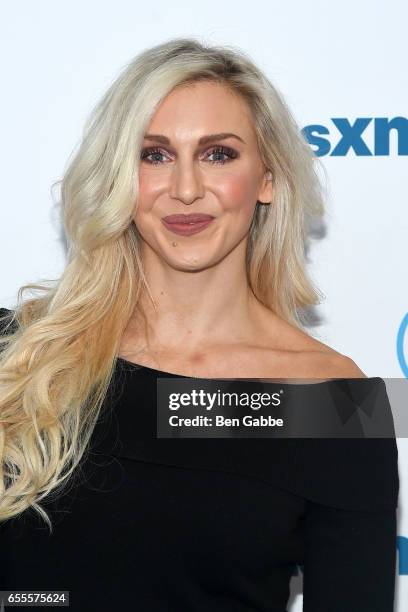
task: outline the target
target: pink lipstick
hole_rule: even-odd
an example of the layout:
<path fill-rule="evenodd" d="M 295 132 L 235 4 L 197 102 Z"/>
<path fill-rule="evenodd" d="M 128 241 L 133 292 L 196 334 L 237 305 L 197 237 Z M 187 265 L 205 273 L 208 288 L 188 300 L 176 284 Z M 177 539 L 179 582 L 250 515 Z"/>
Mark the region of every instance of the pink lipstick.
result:
<path fill-rule="evenodd" d="M 179 235 L 191 235 L 202 231 L 215 219 L 211 215 L 199 213 L 193 213 L 189 214 L 179 214 L 169 215 L 161 219 L 166 228 L 170 231 Z"/>

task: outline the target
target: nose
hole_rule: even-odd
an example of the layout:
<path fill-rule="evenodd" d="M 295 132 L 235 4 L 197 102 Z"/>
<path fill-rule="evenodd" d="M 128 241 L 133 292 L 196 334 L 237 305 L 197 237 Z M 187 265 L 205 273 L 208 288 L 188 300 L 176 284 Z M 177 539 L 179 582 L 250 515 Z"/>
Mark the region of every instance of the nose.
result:
<path fill-rule="evenodd" d="M 198 198 L 203 198 L 203 184 L 200 169 L 194 166 L 194 161 L 188 160 L 181 160 L 179 159 L 175 165 L 171 176 L 170 195 L 172 198 L 181 200 L 184 204 L 189 205 L 193 203 Z"/>

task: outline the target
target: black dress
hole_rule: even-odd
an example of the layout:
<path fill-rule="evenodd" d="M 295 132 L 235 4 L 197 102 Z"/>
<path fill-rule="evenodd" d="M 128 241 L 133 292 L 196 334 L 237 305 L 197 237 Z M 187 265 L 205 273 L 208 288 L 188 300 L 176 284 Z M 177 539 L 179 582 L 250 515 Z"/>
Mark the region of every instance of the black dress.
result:
<path fill-rule="evenodd" d="M 303 611 L 308 612 L 393 612 L 396 559 L 396 511 L 399 487 L 397 446 L 394 438 L 359 439 L 168 439 L 156 437 L 156 385 L 158 377 L 179 377 L 117 358 L 114 378 L 87 452 L 70 488 L 53 502 L 42 502 L 54 525 L 53 535 L 32 510 L 0 524 L 1 572 L 0 590 L 69 590 L 71 610 L 88 612 L 120 610 L 151 612 L 286 612 L 292 574 L 303 574 Z M 375 392 L 387 403 L 386 385 L 381 378 L 337 380 L 305 386 L 317 401 L 328 393 L 354 397 Z"/>

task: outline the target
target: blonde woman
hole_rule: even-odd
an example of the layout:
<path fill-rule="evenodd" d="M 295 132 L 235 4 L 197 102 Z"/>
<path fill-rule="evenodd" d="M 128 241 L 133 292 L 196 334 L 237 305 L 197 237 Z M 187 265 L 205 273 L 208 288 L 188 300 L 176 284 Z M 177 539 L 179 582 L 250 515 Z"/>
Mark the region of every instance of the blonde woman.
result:
<path fill-rule="evenodd" d="M 67 265 L 57 283 L 23 286 L 14 310 L 3 308 L 0 373 L 0 444 L 2 463 L 0 510 L 2 569 L 1 589 L 16 591 L 69 591 L 70 610 L 139 610 L 145 612 L 285 611 L 288 604 L 290 579 L 300 566 L 303 577 L 303 609 L 307 612 L 390 612 L 393 608 L 398 480 L 396 443 L 393 439 L 380 439 L 366 448 L 323 440 L 309 445 L 297 439 L 251 440 L 205 439 L 167 440 L 156 436 L 156 392 L 159 377 L 208 379 L 239 378 L 278 380 L 288 387 L 300 383 L 301 396 L 318 402 L 328 391 L 353 394 L 385 393 L 383 379 L 366 377 L 353 360 L 314 338 L 306 329 L 306 310 L 322 298 L 306 272 L 305 249 L 309 221 L 325 212 L 316 159 L 279 92 L 246 54 L 234 48 L 210 46 L 193 39 L 172 39 L 142 52 L 127 65 L 91 113 L 79 145 L 61 181 L 62 219 L 69 246 Z M 21 295 L 26 288 L 35 288 L 39 295 L 23 300 Z"/>

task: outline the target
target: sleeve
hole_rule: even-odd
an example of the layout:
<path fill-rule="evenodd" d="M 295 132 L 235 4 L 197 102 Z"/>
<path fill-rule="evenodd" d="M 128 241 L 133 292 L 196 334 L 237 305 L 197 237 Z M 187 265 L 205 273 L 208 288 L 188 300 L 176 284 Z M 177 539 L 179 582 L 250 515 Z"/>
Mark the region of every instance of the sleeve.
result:
<path fill-rule="evenodd" d="M 396 508 L 374 511 L 349 510 L 329 507 L 309 501 L 303 521 L 304 544 L 305 548 L 303 571 L 303 612 L 393 612 L 394 598 L 396 563 Z"/>
<path fill-rule="evenodd" d="M 303 563 L 303 612 L 393 612 L 397 551 L 397 514 L 399 487 L 398 450 L 396 437 L 363 437 L 338 439 L 296 439 L 297 446 L 294 479 L 297 479 L 297 491 L 306 499 L 300 526 L 304 548 Z M 393 418 L 385 382 L 378 379 L 357 379 L 347 384 L 331 385 L 336 404 L 345 407 L 347 397 L 360 406 L 370 407 L 374 413 L 382 416 L 388 430 L 392 432 Z"/>

